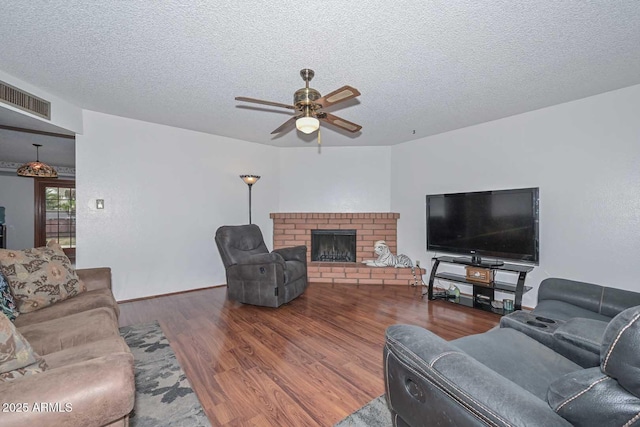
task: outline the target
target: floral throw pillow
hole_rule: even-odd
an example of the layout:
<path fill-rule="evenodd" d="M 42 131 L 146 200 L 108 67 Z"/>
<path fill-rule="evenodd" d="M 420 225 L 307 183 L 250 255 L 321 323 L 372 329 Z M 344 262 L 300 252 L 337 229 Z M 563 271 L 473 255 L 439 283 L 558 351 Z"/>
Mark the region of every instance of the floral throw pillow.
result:
<path fill-rule="evenodd" d="M 31 346 L 15 327 L 11 321 L 4 315 L 0 313 L 0 382 L 4 382 L 31 375 L 41 372 L 47 369 L 45 361 L 33 350 Z"/>
<path fill-rule="evenodd" d="M 13 322 L 19 313 L 17 309 L 15 304 L 14 299 L 10 291 L 9 285 L 0 271 L 0 311 L 6 315 Z"/>
<path fill-rule="evenodd" d="M 86 287 L 79 279 L 68 258 L 57 243 L 48 246 L 23 250 L 12 250 L 0 249 L 0 269 L 9 283 L 15 302 L 20 313 L 28 313 L 66 299 L 85 291 Z"/>

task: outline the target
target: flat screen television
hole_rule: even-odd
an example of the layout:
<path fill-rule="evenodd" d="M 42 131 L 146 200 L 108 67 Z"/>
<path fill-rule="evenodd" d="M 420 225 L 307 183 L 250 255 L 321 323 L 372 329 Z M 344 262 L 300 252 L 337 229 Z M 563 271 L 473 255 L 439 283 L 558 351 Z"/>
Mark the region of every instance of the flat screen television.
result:
<path fill-rule="evenodd" d="M 503 260 L 510 260 L 528 263 L 539 264 L 539 188 L 525 188 L 519 189 L 430 195 L 426 195 L 426 215 L 427 247 L 428 251 L 467 255 L 471 255 L 471 261 L 476 264 L 484 264 L 481 257 L 485 256 Z M 500 262 L 489 262 L 485 264 L 500 264 Z"/>

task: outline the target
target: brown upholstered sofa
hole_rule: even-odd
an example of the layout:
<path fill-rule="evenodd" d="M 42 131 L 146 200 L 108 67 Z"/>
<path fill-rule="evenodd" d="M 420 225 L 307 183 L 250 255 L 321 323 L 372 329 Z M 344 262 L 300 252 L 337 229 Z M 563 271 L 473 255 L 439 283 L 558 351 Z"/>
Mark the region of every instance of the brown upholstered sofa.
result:
<path fill-rule="evenodd" d="M 0 426 L 63 426 L 67 427 L 82 426 L 128 426 L 128 416 L 134 405 L 135 387 L 132 355 L 125 341 L 119 336 L 118 323 L 119 309 L 111 291 L 111 270 L 107 268 L 77 269 L 78 277 L 85 282 L 87 291 L 68 299 L 33 312 L 20 314 L 13 323 L 38 354 L 44 358 L 48 368 L 43 372 L 8 382 L 0 382 L 0 400 L 4 409 L 0 415 Z"/>

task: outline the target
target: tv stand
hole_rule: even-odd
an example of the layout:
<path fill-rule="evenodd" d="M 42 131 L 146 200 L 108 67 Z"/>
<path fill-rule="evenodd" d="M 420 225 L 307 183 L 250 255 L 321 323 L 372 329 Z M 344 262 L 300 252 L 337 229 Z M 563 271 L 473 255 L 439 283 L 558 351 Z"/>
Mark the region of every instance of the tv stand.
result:
<path fill-rule="evenodd" d="M 471 257 L 459 257 L 453 258 L 453 262 L 466 265 L 470 265 L 490 268 L 495 267 L 503 266 L 504 262 L 499 260 L 487 261 L 483 261 L 480 256 L 475 255 Z"/>
<path fill-rule="evenodd" d="M 478 266 L 472 258 L 462 257 L 441 256 L 433 258 L 434 262 L 429 279 L 427 294 L 429 300 L 434 300 L 433 286 L 436 279 L 441 279 L 447 281 L 469 285 L 473 287 L 473 296 L 463 295 L 460 296 L 460 304 L 489 311 L 503 315 L 503 310 L 498 308 L 494 308 L 491 303 L 495 300 L 495 291 L 514 294 L 514 310 L 521 310 L 522 305 L 522 295 L 533 288 L 529 286 L 524 286 L 526 274 L 533 270 L 532 266 L 504 263 L 501 265 L 492 264 L 488 265 L 483 263 L 482 266 L 492 270 L 511 273 L 515 276 L 515 283 L 496 280 L 489 284 L 477 282 L 467 279 L 466 275 L 446 272 L 437 272 L 441 263 L 460 264 L 472 266 Z"/>

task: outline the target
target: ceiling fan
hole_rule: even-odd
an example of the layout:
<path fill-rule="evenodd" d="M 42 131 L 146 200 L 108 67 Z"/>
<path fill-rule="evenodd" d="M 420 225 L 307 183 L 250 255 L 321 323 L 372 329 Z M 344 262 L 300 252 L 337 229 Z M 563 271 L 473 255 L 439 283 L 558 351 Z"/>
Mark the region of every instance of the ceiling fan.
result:
<path fill-rule="evenodd" d="M 273 131 L 271 134 L 275 134 L 283 132 L 295 125 L 297 129 L 306 134 L 310 134 L 319 129 L 320 121 L 325 122 L 350 132 L 354 133 L 359 131 L 363 127 L 327 112 L 322 111 L 323 109 L 359 96 L 360 92 L 356 89 L 347 85 L 336 90 L 323 97 L 317 90 L 309 87 L 309 83 L 314 76 L 314 71 L 310 69 L 301 69 L 300 74 L 305 83 L 305 87 L 295 91 L 293 105 L 289 105 L 280 103 L 244 97 L 236 97 L 235 100 L 290 109 L 297 111 L 295 115 Z"/>

